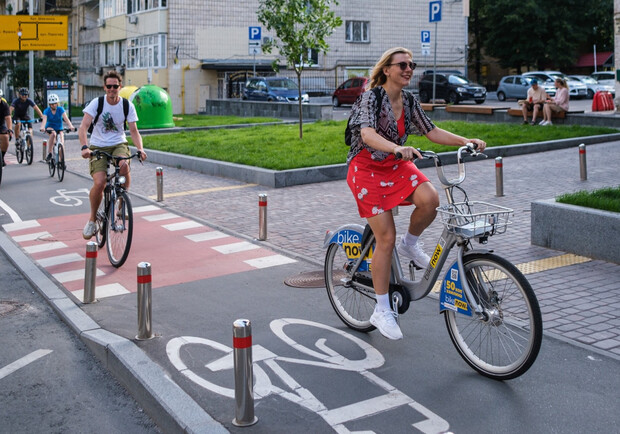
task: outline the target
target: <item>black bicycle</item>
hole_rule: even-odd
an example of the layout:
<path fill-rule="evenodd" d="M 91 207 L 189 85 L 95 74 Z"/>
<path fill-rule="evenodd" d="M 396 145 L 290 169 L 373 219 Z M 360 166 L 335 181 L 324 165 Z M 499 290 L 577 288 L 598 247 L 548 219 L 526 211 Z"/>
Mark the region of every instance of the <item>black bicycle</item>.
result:
<path fill-rule="evenodd" d="M 98 209 L 95 222 L 96 226 L 95 236 L 98 247 L 102 248 L 107 240 L 107 254 L 112 265 L 117 268 L 124 264 L 128 256 L 131 246 L 133 231 L 133 215 L 131 202 L 128 194 L 124 187 L 126 177 L 120 174 L 120 161 L 129 160 L 135 157 L 140 157 L 140 151 L 130 156 L 114 156 L 100 150 L 93 150 L 90 155 L 98 159 L 103 157 L 107 158 L 107 176 L 103 199 Z M 110 171 L 112 165 L 114 170 Z"/>
<path fill-rule="evenodd" d="M 65 156 L 64 145 L 61 140 L 60 133 L 64 131 L 69 132 L 73 130 L 66 128 L 62 130 L 56 130 L 56 140 L 54 144 L 52 152 L 52 156 L 48 162 L 48 166 L 50 177 L 53 177 L 56 171 L 59 181 L 62 182 L 63 180 L 66 167 L 65 162 Z M 45 130 L 49 133 L 53 130 L 52 129 Z"/>
<path fill-rule="evenodd" d="M 27 164 L 31 165 L 33 161 L 33 142 L 32 135 L 30 129 L 32 123 L 36 122 L 36 120 L 14 120 L 13 123 L 21 122 L 20 134 L 19 137 L 15 137 L 16 156 L 19 164 L 23 163 L 24 155 L 26 158 Z"/>

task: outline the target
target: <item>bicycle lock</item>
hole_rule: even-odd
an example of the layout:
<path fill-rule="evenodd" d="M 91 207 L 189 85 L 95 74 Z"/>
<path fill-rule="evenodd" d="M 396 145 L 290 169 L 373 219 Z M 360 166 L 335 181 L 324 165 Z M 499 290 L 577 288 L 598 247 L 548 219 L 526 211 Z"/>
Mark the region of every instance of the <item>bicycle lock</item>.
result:
<path fill-rule="evenodd" d="M 503 160 L 501 156 L 495 157 L 495 166 L 496 172 L 495 170 L 496 180 L 496 197 L 504 196 L 503 187 Z"/>
<path fill-rule="evenodd" d="M 86 253 L 84 282 L 83 303 L 88 304 L 95 302 L 95 297 L 96 275 L 97 271 L 96 266 L 98 251 L 98 244 L 90 240 L 86 245 Z"/>
<path fill-rule="evenodd" d="M 583 143 L 578 146 L 579 150 L 580 172 L 580 177 L 581 181 L 586 181 L 587 179 L 587 170 L 586 151 L 586 147 Z"/>
<path fill-rule="evenodd" d="M 258 195 L 259 217 L 259 235 L 258 240 L 263 241 L 267 239 L 267 194 L 262 193 Z"/>
<path fill-rule="evenodd" d="M 157 202 L 162 202 L 163 200 L 163 168 L 161 167 L 157 167 L 156 170 L 156 175 L 157 197 Z"/>
<path fill-rule="evenodd" d="M 258 420 L 254 413 L 253 380 L 252 351 L 252 341 L 251 322 L 246 319 L 239 319 L 233 322 L 233 352 L 235 384 L 235 417 L 232 421 L 233 425 L 241 427 L 255 424 Z"/>
<path fill-rule="evenodd" d="M 140 262 L 137 267 L 137 295 L 138 317 L 138 334 L 136 337 L 137 340 L 147 340 L 153 338 L 152 327 L 152 289 L 151 264 L 147 262 Z"/>

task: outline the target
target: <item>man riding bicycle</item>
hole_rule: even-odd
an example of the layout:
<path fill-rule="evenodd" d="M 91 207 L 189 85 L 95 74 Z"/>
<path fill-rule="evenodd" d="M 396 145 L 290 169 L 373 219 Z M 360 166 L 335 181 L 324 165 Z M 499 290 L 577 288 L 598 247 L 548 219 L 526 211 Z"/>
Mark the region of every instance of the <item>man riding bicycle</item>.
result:
<path fill-rule="evenodd" d="M 13 120 L 18 120 L 29 121 L 28 108 L 32 106 L 34 110 L 42 119 L 43 114 L 39 108 L 33 100 L 29 98 L 29 90 L 26 88 L 19 88 L 19 96 L 12 101 L 10 109 Z M 16 139 L 16 144 L 19 137 L 21 125 L 21 122 L 15 122 L 14 131 Z M 32 127 L 29 123 L 28 127 L 32 135 Z"/>
<path fill-rule="evenodd" d="M 68 117 L 63 107 L 59 105 L 59 97 L 55 94 L 50 94 L 48 97 L 48 107 L 43 111 L 42 124 L 40 131 L 42 132 L 46 131 L 49 135 L 48 146 L 47 148 L 48 152 L 46 159 L 48 163 L 52 157 L 52 150 L 56 141 L 56 135 L 59 134 L 60 142 L 64 144 L 64 140 L 63 121 L 68 124 L 69 129 L 75 130 L 75 128 Z"/>
<path fill-rule="evenodd" d="M 100 98 L 96 98 L 89 103 L 83 111 L 84 115 L 78 133 L 83 158 L 90 158 L 90 173 L 93 179 L 93 185 L 89 194 L 91 212 L 89 220 L 83 229 L 83 237 L 88 240 L 95 234 L 96 228 L 95 222 L 97 211 L 101 202 L 106 182 L 107 162 L 105 158 L 97 159 L 91 156 L 91 150 L 98 149 L 113 155 L 129 156 L 130 154 L 124 127 L 126 121 L 134 145 L 140 153 L 140 160 L 146 160 L 146 154 L 143 149 L 142 139 L 136 125 L 138 118 L 134 105 L 129 101 L 123 104 L 123 99 L 119 95 L 122 84 L 122 77 L 114 71 L 110 71 L 103 76 L 105 96 L 102 100 L 102 107 L 99 106 Z M 128 190 L 130 185 L 130 173 L 129 160 L 120 162 L 120 172 L 126 179 L 125 189 Z M 94 119 L 89 148 L 87 133 Z M 128 110 L 125 115 L 125 107 L 128 103 Z"/>
<path fill-rule="evenodd" d="M 10 139 L 12 134 L 11 123 L 12 123 L 9 105 L 3 97 L 3 92 L 0 88 L 0 147 L 2 158 L 1 163 L 4 167 L 6 164 L 4 160 L 4 157 L 8 149 Z"/>

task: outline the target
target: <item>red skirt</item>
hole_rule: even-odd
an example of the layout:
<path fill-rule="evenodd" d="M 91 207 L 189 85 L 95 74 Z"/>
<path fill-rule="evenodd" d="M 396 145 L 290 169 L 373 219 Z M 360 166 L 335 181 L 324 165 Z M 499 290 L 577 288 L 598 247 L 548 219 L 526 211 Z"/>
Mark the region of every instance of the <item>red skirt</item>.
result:
<path fill-rule="evenodd" d="M 360 217 L 366 218 L 375 216 L 400 205 L 411 205 L 412 203 L 406 200 L 415 190 L 421 184 L 430 180 L 410 161 L 397 160 L 393 154 L 382 161 L 376 161 L 371 158 L 371 153 L 364 149 L 353 158 L 349 165 L 347 179 L 347 183 L 356 200 Z"/>

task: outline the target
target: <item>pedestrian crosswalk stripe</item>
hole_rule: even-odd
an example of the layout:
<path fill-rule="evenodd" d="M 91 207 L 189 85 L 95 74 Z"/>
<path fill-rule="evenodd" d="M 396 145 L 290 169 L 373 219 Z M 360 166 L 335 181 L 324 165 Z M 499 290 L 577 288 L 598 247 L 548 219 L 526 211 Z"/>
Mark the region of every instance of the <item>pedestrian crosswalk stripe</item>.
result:
<path fill-rule="evenodd" d="M 37 253 L 42 252 L 54 250 L 69 247 L 65 243 L 61 242 L 50 242 L 52 243 L 47 243 L 24 247 L 24 250 L 29 254 Z"/>
<path fill-rule="evenodd" d="M 223 254 L 228 254 L 240 252 L 249 250 L 258 249 L 261 247 L 257 245 L 246 241 L 241 242 L 223 245 L 211 247 L 215 250 Z"/>
<path fill-rule="evenodd" d="M 179 218 L 180 216 L 176 214 L 172 213 L 164 213 L 160 214 L 154 214 L 143 216 L 141 217 L 144 219 L 150 222 L 158 221 L 175 218 Z"/>
<path fill-rule="evenodd" d="M 194 221 L 189 220 L 183 222 L 164 225 L 162 227 L 170 231 L 177 231 L 182 230 L 199 227 L 202 227 L 203 225 L 199 223 Z"/>
<path fill-rule="evenodd" d="M 44 268 L 45 268 L 57 265 L 64 264 L 72 262 L 77 262 L 85 259 L 79 254 L 74 252 L 72 253 L 40 259 L 36 261 Z"/>
<path fill-rule="evenodd" d="M 85 268 L 80 268 L 80 269 L 68 271 L 52 274 L 53 277 L 61 283 L 63 283 L 80 280 L 84 279 L 85 273 Z M 96 276 L 102 276 L 106 274 L 102 270 L 98 269 L 96 271 Z"/>
<path fill-rule="evenodd" d="M 199 242 L 212 240 L 229 237 L 230 236 L 222 232 L 216 231 L 211 231 L 209 232 L 205 232 L 196 234 L 186 235 L 185 237 L 190 240 L 195 242 Z"/>
<path fill-rule="evenodd" d="M 109 284 L 100 286 L 96 286 L 95 291 L 95 298 L 100 299 L 120 295 L 129 294 L 130 292 L 124 287 L 118 283 Z M 80 290 L 71 291 L 73 295 L 80 300 L 83 300 L 84 290 L 80 288 Z"/>
<path fill-rule="evenodd" d="M 247 260 L 243 261 L 251 266 L 259 269 L 288 264 L 298 262 L 291 258 L 281 255 L 273 255 L 264 257 Z"/>
<path fill-rule="evenodd" d="M 27 241 L 31 241 L 39 239 L 43 239 L 52 237 L 52 236 L 49 232 L 45 231 L 43 232 L 38 232 L 17 236 L 13 237 L 14 240 L 19 243 Z"/>

